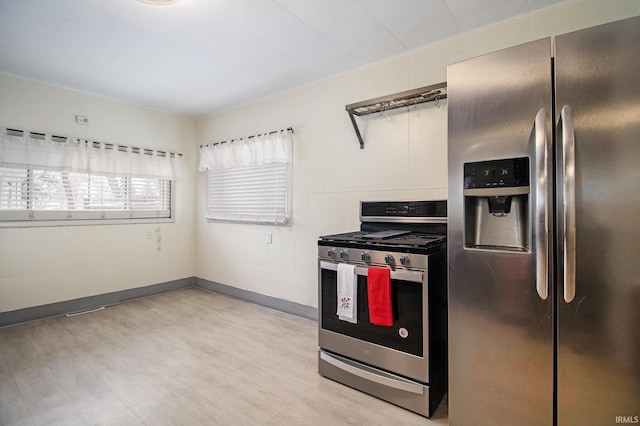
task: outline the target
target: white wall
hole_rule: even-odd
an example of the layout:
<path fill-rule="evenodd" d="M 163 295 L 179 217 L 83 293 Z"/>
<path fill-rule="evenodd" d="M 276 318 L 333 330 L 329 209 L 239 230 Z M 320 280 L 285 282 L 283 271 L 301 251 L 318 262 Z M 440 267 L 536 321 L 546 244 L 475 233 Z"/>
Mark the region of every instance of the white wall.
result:
<path fill-rule="evenodd" d="M 352 231 L 358 228 L 358 202 L 365 200 L 445 199 L 447 178 L 446 135 L 446 101 L 438 109 L 432 103 L 409 110 L 398 110 L 383 117 L 374 115 L 359 119 L 367 147 L 361 151 L 344 108 L 346 104 L 445 81 L 447 65 L 472 57 L 525 42 L 640 14 L 640 3 L 636 0 L 588 0 L 572 2 L 464 35 L 295 90 L 199 120 L 197 124 L 197 142 L 203 144 L 294 126 L 293 223 L 291 227 L 276 228 L 268 226 L 210 223 L 205 222 L 205 173 L 197 176 L 196 203 L 196 277 L 311 306 L 317 306 L 317 237 L 324 234 Z M 273 244 L 266 244 L 266 234 L 273 232 Z"/>
<path fill-rule="evenodd" d="M 0 312 L 112 292 L 194 276 L 194 201 L 195 124 L 193 120 L 23 79 L 0 74 L 0 126 L 170 151 L 184 153 L 179 161 L 179 178 L 175 185 L 177 210 L 175 223 L 20 228 L 0 228 Z M 151 229 L 153 236 L 159 226 L 162 240 L 159 251 L 155 241 L 146 239 L 146 232 Z M 75 123 L 75 114 L 88 115 L 91 124 L 84 126 Z"/>

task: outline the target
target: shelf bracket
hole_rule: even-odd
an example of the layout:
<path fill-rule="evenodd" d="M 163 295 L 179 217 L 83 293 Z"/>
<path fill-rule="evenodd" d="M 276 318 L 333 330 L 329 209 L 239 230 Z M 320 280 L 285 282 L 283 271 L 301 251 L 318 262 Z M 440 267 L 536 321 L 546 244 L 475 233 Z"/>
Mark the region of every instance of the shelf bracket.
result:
<path fill-rule="evenodd" d="M 353 111 L 347 108 L 347 111 L 349 115 L 352 124 L 357 137 L 360 145 L 360 149 L 364 149 L 364 142 L 355 118 Z"/>
<path fill-rule="evenodd" d="M 438 102 L 439 100 L 447 98 L 447 83 L 443 82 L 437 84 L 381 97 L 347 105 L 345 107 L 353 126 L 360 145 L 360 149 L 364 149 L 364 141 L 356 121 L 355 116 L 362 116 L 403 107 L 408 107 L 428 102 Z"/>

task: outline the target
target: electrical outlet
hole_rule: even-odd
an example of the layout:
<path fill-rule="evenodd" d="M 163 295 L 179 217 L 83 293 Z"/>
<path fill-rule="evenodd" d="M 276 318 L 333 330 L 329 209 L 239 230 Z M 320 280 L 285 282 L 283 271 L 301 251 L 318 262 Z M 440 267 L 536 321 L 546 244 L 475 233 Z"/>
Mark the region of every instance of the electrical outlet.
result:
<path fill-rule="evenodd" d="M 272 233 L 270 232 L 268 233 L 267 234 L 266 239 L 266 243 L 268 244 L 272 244 Z"/>
<path fill-rule="evenodd" d="M 146 233 L 146 239 L 150 240 L 153 239 L 153 234 L 151 230 L 147 230 Z"/>
<path fill-rule="evenodd" d="M 89 118 L 88 116 L 80 115 L 75 115 L 76 123 L 84 125 L 88 125 L 89 123 Z"/>

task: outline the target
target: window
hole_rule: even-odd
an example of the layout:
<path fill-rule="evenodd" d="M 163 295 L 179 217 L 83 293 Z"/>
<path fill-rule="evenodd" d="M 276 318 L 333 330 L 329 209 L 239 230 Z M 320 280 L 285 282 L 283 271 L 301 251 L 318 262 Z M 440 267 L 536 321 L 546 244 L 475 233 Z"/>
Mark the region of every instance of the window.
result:
<path fill-rule="evenodd" d="M 0 221 L 7 225 L 18 222 L 57 221 L 71 221 L 117 219 L 172 219 L 172 183 L 174 154 L 81 140 L 5 129 L 0 129 Z"/>
<path fill-rule="evenodd" d="M 100 219 L 153 218 L 171 218 L 171 181 L 166 179 L 123 177 L 112 177 L 73 172 L 10 168 L 0 167 L 0 220 L 8 221 L 39 220 Z"/>
<path fill-rule="evenodd" d="M 291 224 L 291 199 L 292 147 L 291 130 L 287 130 L 204 147 L 201 148 L 200 171 L 208 170 L 207 189 L 207 220 L 245 222 L 280 225 Z"/>
<path fill-rule="evenodd" d="M 268 165 L 208 171 L 208 179 L 207 218 L 217 220 L 244 221 L 262 223 L 271 223 L 281 225 L 287 224 L 290 218 L 290 172 L 291 168 L 289 163 L 274 163 Z"/>

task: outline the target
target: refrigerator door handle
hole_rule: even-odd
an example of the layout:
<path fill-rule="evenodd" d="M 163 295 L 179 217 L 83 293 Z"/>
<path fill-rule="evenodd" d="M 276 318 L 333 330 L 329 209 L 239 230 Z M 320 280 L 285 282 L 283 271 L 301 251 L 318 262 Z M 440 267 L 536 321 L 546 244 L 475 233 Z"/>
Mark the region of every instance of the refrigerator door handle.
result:
<path fill-rule="evenodd" d="M 534 124 L 535 152 L 535 183 L 536 187 L 535 212 L 535 231 L 536 235 L 535 240 L 536 262 L 536 289 L 539 296 L 542 300 L 546 300 L 548 296 L 548 276 L 549 254 L 549 217 L 548 210 L 549 202 L 548 198 L 549 194 L 548 164 L 549 164 L 550 153 L 549 138 L 547 138 L 546 119 L 546 112 L 543 107 L 536 115 Z"/>
<path fill-rule="evenodd" d="M 562 150 L 563 200 L 563 237 L 564 295 L 564 299 L 566 303 L 570 303 L 575 297 L 576 287 L 575 283 L 576 245 L 575 200 L 575 133 L 572 110 L 569 106 L 565 105 L 561 111 Z"/>

